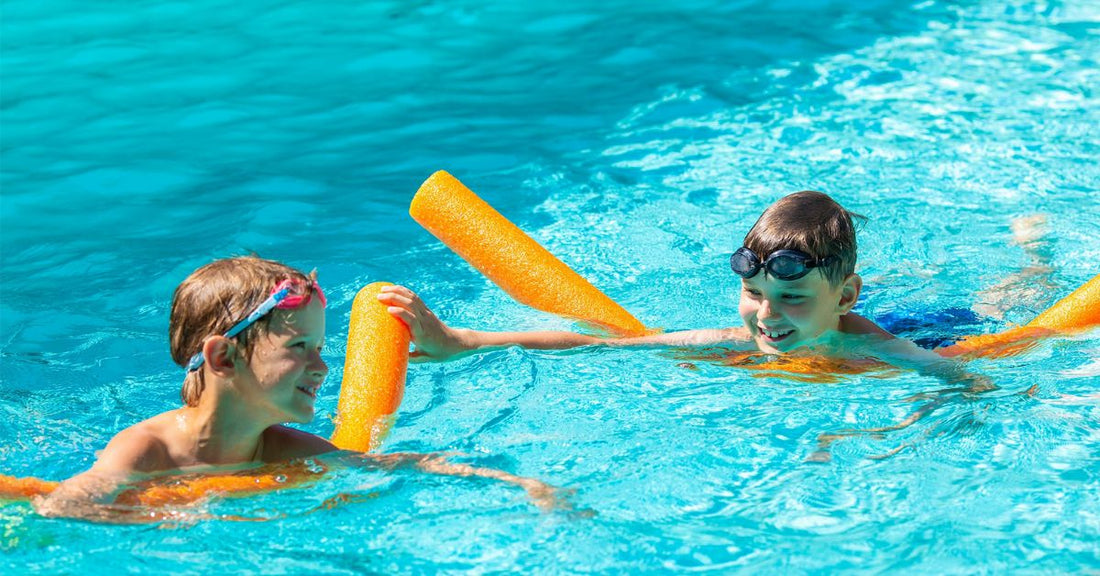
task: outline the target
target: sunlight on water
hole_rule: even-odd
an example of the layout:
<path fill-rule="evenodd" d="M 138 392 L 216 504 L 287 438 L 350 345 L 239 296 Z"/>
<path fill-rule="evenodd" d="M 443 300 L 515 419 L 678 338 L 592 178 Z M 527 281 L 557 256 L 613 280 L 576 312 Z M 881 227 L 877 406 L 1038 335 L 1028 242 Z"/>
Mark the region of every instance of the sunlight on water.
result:
<path fill-rule="evenodd" d="M 808 1 L 656 4 L 555 2 L 492 6 L 472 2 L 256 3 L 214 1 L 79 5 L 53 0 L 3 6 L 0 255 L 0 473 L 61 479 L 82 471 L 117 430 L 177 405 L 181 375 L 167 354 L 167 316 L 172 290 L 191 270 L 213 258 L 254 251 L 319 274 L 330 297 L 326 359 L 333 368 L 307 430 L 326 436 L 332 432 L 352 298 L 360 286 L 378 279 L 409 284 L 449 323 L 486 330 L 575 329 L 575 325 L 517 304 L 406 217 L 409 198 L 429 173 L 446 168 L 648 325 L 670 329 L 726 327 L 740 323 L 728 258 L 761 211 L 785 192 L 819 188 L 869 219 L 860 232 L 861 313 L 927 346 L 1028 320 L 1097 272 L 1100 248 L 1098 68 L 1097 2 Z M 410 369 L 406 399 L 385 452 L 448 452 L 458 461 L 498 468 L 570 489 L 572 511 L 542 513 L 514 486 L 481 480 L 361 469 L 340 470 L 316 485 L 241 499 L 211 499 L 190 512 L 272 519 L 261 524 L 195 520 L 155 529 L 42 519 L 22 503 L 0 506 L 0 572 L 97 572 L 126 561 L 152 572 L 258 571 L 326 573 L 474 571 L 713 572 L 1081 572 L 1100 566 L 1096 453 L 1100 416 L 1097 334 L 1039 341 L 1022 355 L 970 364 L 1000 387 L 981 395 L 953 394 L 910 428 L 874 433 L 928 407 L 944 384 L 921 374 L 850 366 L 797 373 L 755 357 L 721 357 L 649 350 L 505 351 Z"/>

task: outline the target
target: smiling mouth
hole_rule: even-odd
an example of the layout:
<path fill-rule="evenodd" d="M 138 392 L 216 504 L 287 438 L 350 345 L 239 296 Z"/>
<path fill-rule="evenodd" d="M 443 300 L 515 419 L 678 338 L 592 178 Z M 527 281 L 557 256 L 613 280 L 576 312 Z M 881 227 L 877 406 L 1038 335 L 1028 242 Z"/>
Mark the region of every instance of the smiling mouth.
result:
<path fill-rule="evenodd" d="M 784 340 L 794 332 L 794 329 L 786 330 L 768 330 L 758 325 L 758 330 L 765 340 L 771 342 L 778 342 Z"/>
<path fill-rule="evenodd" d="M 297 390 L 298 390 L 315 399 L 316 397 L 317 391 L 319 387 L 315 387 L 297 386 Z"/>

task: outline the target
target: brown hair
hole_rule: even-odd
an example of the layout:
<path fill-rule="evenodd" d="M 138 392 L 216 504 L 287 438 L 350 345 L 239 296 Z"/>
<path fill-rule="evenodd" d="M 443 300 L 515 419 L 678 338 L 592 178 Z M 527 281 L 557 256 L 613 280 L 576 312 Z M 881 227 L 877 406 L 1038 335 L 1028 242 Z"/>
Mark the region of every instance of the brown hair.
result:
<path fill-rule="evenodd" d="M 744 239 L 744 246 L 763 259 L 778 250 L 788 249 L 801 251 L 819 259 L 834 256 L 833 262 L 819 269 L 833 286 L 840 285 L 848 275 L 854 273 L 857 256 L 856 232 L 852 218 L 867 220 L 862 216 L 847 211 L 826 194 L 814 191 L 803 191 L 791 194 L 777 201 L 765 210 Z"/>
<path fill-rule="evenodd" d="M 182 367 L 186 367 L 191 357 L 201 352 L 205 339 L 210 336 L 224 333 L 245 317 L 270 295 L 272 288 L 282 280 L 297 278 L 309 283 L 316 274 L 307 275 L 281 263 L 252 256 L 219 259 L 197 269 L 175 289 L 171 306 L 169 331 L 171 358 Z M 180 398 L 187 406 L 196 406 L 204 388 L 203 371 L 199 369 L 186 374 Z M 254 335 L 266 333 L 271 317 L 269 313 L 236 336 L 246 359 L 251 356 Z"/>

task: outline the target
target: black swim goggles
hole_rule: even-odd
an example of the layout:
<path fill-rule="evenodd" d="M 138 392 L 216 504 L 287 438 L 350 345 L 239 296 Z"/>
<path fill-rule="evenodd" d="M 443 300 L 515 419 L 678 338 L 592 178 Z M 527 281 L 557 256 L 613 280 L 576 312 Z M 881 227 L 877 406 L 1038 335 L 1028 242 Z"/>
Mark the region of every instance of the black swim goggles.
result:
<path fill-rule="evenodd" d="M 730 257 L 730 265 L 734 272 L 745 279 L 754 277 L 762 268 L 770 275 L 781 280 L 789 281 L 801 278 L 808 274 L 812 268 L 827 266 L 833 263 L 835 257 L 831 256 L 821 259 L 816 259 L 806 253 L 795 250 L 779 250 L 772 253 L 762 262 L 756 254 L 746 247 L 741 247 Z"/>

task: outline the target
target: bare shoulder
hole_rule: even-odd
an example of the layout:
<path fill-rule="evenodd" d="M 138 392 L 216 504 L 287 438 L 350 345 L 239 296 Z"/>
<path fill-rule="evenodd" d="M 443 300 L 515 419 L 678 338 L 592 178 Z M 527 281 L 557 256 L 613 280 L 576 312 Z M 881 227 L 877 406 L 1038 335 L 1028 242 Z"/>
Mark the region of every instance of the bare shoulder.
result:
<path fill-rule="evenodd" d="M 338 450 L 332 443 L 325 439 L 310 433 L 281 425 L 274 425 L 265 430 L 263 436 L 264 443 L 262 461 L 270 463 L 278 462 L 291 459 L 308 457 Z"/>
<path fill-rule="evenodd" d="M 872 321 L 858 314 L 853 313 L 849 313 L 841 317 L 840 328 L 841 333 L 855 335 L 871 335 L 880 336 L 886 339 L 894 339 L 895 337 Z"/>
<path fill-rule="evenodd" d="M 141 422 L 123 430 L 114 436 L 99 455 L 93 468 L 96 472 L 128 474 L 134 472 L 156 472 L 174 467 L 168 448 L 168 444 L 164 435 L 164 419 L 170 412 Z"/>

